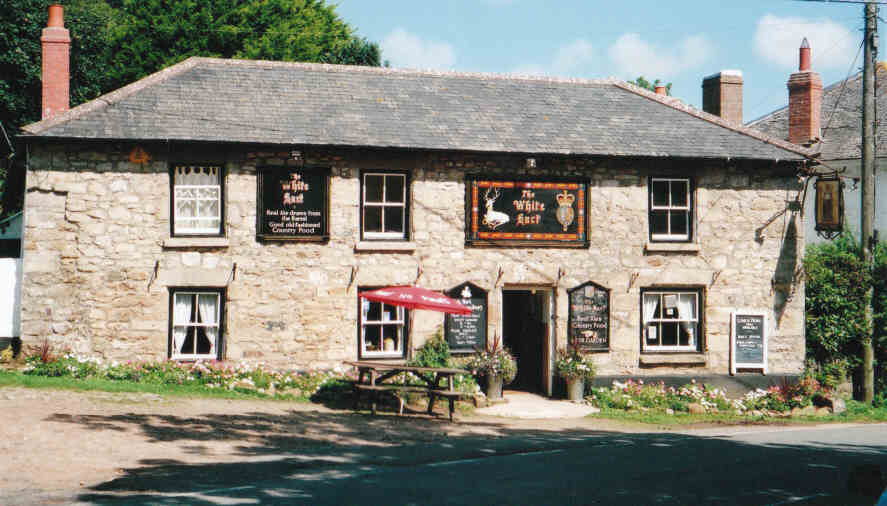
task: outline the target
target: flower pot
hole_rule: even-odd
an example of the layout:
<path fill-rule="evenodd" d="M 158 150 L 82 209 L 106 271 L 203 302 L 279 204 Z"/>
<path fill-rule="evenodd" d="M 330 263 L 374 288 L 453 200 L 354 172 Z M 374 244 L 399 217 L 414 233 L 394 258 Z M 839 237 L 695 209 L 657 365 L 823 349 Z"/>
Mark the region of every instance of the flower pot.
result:
<path fill-rule="evenodd" d="M 496 375 L 488 375 L 486 378 L 486 395 L 489 400 L 497 400 L 503 398 L 503 377 Z"/>
<path fill-rule="evenodd" d="M 576 378 L 567 378 L 567 387 L 568 399 L 571 401 L 582 401 L 584 398 L 584 392 L 585 380 L 581 376 Z"/>

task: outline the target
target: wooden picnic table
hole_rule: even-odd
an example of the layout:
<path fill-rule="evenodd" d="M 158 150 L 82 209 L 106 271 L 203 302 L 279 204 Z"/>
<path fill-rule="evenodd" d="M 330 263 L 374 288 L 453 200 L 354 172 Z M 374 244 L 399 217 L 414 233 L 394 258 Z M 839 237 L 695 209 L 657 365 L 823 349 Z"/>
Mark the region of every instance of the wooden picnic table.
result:
<path fill-rule="evenodd" d="M 358 408 L 361 392 L 370 392 L 372 399 L 372 413 L 376 414 L 376 405 L 379 392 L 393 392 L 400 401 L 399 414 L 403 413 L 403 394 L 411 392 L 426 393 L 429 397 L 428 414 L 432 414 L 435 402 L 438 397 L 446 398 L 449 402 L 449 419 L 453 421 L 454 404 L 457 399 L 466 395 L 455 390 L 454 383 L 454 377 L 461 374 L 468 375 L 469 371 L 453 368 L 421 367 L 402 364 L 371 361 L 348 361 L 344 364 L 358 368 L 359 373 L 358 378 L 354 385 L 354 410 Z M 391 381 L 400 373 L 413 373 L 413 376 L 421 380 L 421 384 L 407 383 L 405 378 L 400 384 Z"/>

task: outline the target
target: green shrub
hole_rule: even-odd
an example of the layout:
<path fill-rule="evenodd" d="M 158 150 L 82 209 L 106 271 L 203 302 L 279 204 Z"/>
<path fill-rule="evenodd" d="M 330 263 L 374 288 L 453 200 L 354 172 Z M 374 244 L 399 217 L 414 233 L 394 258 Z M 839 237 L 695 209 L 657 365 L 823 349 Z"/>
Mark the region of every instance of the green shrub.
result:
<path fill-rule="evenodd" d="M 828 388 L 833 388 L 841 367 L 845 368 L 845 373 L 858 371 L 861 364 L 861 342 L 867 336 L 872 334 L 876 365 L 882 373 L 887 362 L 887 243 L 881 242 L 877 244 L 873 253 L 874 263 L 871 272 L 866 272 L 862 265 L 859 246 L 850 233 L 845 233 L 834 241 L 809 247 L 804 262 L 806 277 L 806 316 L 807 358 L 815 360 L 818 369 L 817 378 Z M 873 328 L 866 327 L 864 316 L 865 309 L 864 300 L 865 292 L 870 286 L 873 291 Z"/>
<path fill-rule="evenodd" d="M 806 318 L 807 356 L 822 364 L 844 361 L 852 368 L 859 366 L 861 354 L 860 342 L 869 331 L 864 322 L 864 298 L 867 287 L 871 284 L 872 276 L 864 270 L 859 254 L 859 246 L 851 235 L 845 233 L 833 241 L 812 246 L 808 249 L 804 262 L 806 277 Z"/>
<path fill-rule="evenodd" d="M 442 335 L 442 329 L 438 328 L 434 335 L 416 350 L 414 358 L 411 360 L 409 365 L 421 367 L 436 367 L 443 368 L 450 367 L 451 354 L 450 349 L 448 344 Z"/>

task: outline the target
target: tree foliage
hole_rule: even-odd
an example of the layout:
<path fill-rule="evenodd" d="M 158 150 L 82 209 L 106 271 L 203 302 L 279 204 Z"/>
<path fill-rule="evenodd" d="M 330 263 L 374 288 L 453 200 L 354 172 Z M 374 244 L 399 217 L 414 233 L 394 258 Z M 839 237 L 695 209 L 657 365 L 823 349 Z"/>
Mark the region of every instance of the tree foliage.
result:
<path fill-rule="evenodd" d="M 5 0 L 0 12 L 0 123 L 13 140 L 20 127 L 40 119 L 42 94 L 41 67 L 41 33 L 47 23 L 48 6 L 53 0 Z M 72 106 L 94 99 L 107 90 L 107 68 L 106 57 L 107 31 L 113 10 L 101 0 L 71 0 L 65 3 L 65 24 L 72 35 L 70 66 L 70 97 Z M 0 215 L 4 216 L 21 209 L 23 192 L 23 156 L 12 158 L 5 138 L 0 132 L 0 189 L 2 193 L 0 204 Z"/>
<path fill-rule="evenodd" d="M 806 277 L 806 320 L 807 356 L 820 364 L 844 361 L 852 368 L 858 368 L 861 364 L 861 344 L 863 339 L 870 334 L 870 330 L 865 324 L 865 291 L 871 285 L 874 293 L 873 314 L 875 359 L 883 366 L 887 361 L 887 243 L 881 243 L 876 247 L 874 268 L 871 272 L 863 268 L 858 243 L 847 233 L 832 242 L 808 247 L 804 262 Z"/>
<path fill-rule="evenodd" d="M 123 85 L 192 56 L 316 62 L 379 66 L 380 52 L 378 45 L 356 35 L 352 27 L 340 18 L 332 5 L 326 5 L 323 0 L 123 0 L 112 29 L 109 45 L 112 87 Z"/>
<path fill-rule="evenodd" d="M 5 0 L 5 5 L 0 11 L 0 120 L 9 133 L 16 132 L 19 127 L 40 119 L 41 103 L 41 33 L 47 22 L 50 0 Z M 65 24 L 72 34 L 71 57 L 71 104 L 76 105 L 95 98 L 107 90 L 107 66 L 105 61 L 108 27 L 113 11 L 105 2 L 91 0 L 72 0 L 65 3 Z"/>
<path fill-rule="evenodd" d="M 65 25 L 71 33 L 70 83 L 71 105 L 76 106 L 191 56 L 207 56 L 380 66 L 381 54 L 378 44 L 357 36 L 354 29 L 336 14 L 335 7 L 322 0 L 65 0 Z M 4 0 L 0 9 L 0 122 L 11 137 L 17 134 L 20 127 L 41 119 L 41 33 L 47 23 L 48 5 L 59 0 Z M 22 158 L 8 159 L 9 148 L 0 132 L 0 182 L 3 186 L 2 215 L 21 208 Z M 8 170 L 14 162 L 19 164 L 16 170 Z"/>
<path fill-rule="evenodd" d="M 657 86 L 665 86 L 667 95 L 671 96 L 672 83 L 665 84 L 659 79 L 657 79 L 651 83 L 642 76 L 640 76 L 633 81 L 629 81 L 629 83 L 654 92 Z"/>

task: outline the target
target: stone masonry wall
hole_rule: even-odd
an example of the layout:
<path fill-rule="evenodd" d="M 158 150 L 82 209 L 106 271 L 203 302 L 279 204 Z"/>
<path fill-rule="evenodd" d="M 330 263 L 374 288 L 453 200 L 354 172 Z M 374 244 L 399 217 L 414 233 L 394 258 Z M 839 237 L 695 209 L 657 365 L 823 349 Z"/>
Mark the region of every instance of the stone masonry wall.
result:
<path fill-rule="evenodd" d="M 256 241 L 256 167 L 292 164 L 287 151 L 259 148 L 141 145 L 151 158 L 146 164 L 129 162 L 129 144 L 44 144 L 31 146 L 25 210 L 22 340 L 27 347 L 47 339 L 61 347 L 114 360 L 166 359 L 169 335 L 169 287 L 206 279 L 226 286 L 225 359 L 246 359 L 286 368 L 330 367 L 357 358 L 358 287 L 414 283 L 421 268 L 420 285 L 443 291 L 468 280 L 489 291 L 489 336 L 501 334 L 502 288 L 535 287 L 556 290 L 556 347 L 565 346 L 568 315 L 567 290 L 589 280 L 611 289 L 611 351 L 594 355 L 601 375 L 724 374 L 729 372 L 729 324 L 731 311 L 740 308 L 763 309 L 769 314 L 769 366 L 771 374 L 794 374 L 802 370 L 804 353 L 803 283 L 793 278 L 803 255 L 803 229 L 800 214 L 786 208 L 801 189 L 790 168 L 739 163 L 540 157 L 537 170 L 521 170 L 523 157 L 479 154 L 303 149 L 307 164 L 332 167 L 329 243 L 264 243 Z M 465 247 L 465 175 L 480 173 L 496 177 L 534 176 L 544 177 L 581 176 L 590 178 L 589 249 Z M 705 363 L 689 367 L 672 358 L 648 355 L 641 366 L 640 289 L 657 286 L 703 288 Z M 226 245 L 199 246 L 170 242 L 169 163 L 222 163 L 225 167 Z M 407 169 L 411 171 L 411 236 L 414 252 L 359 252 L 359 174 L 361 169 Z M 697 247 L 648 248 L 647 183 L 649 175 L 693 176 L 695 187 Z M 439 313 L 416 312 L 411 345 L 417 347 L 443 323 Z"/>

